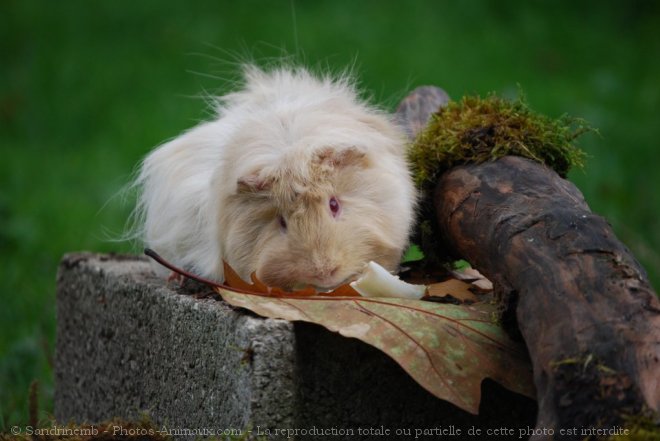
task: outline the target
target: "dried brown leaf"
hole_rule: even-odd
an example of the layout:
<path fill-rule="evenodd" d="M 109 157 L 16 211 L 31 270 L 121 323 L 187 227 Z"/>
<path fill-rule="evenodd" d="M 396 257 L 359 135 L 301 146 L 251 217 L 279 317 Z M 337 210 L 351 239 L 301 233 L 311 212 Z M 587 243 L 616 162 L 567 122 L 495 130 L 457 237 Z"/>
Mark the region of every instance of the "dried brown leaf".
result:
<path fill-rule="evenodd" d="M 384 298 L 310 296 L 306 297 L 292 296 L 273 297 L 268 295 L 239 293 L 223 288 L 216 288 L 225 301 L 235 306 L 245 308 L 266 317 L 315 323 L 347 337 L 356 338 L 383 351 L 392 358 L 414 379 L 432 394 L 474 414 L 478 413 L 482 380 L 487 377 L 518 393 L 532 397 L 534 393 L 530 364 L 523 346 L 511 340 L 498 324 L 492 321 L 494 306 L 487 304 L 461 305 L 441 304 L 419 300 Z"/>
<path fill-rule="evenodd" d="M 430 284 L 427 289 L 428 291 L 428 295 L 434 297 L 443 297 L 449 295 L 453 296 L 453 297 L 462 301 L 475 302 L 479 301 L 479 299 L 474 293 L 470 291 L 471 285 L 460 280 L 450 279 L 443 282 Z"/>
<path fill-rule="evenodd" d="M 265 294 L 276 297 L 285 296 L 302 297 L 322 295 L 328 297 L 335 297 L 360 296 L 349 284 L 344 284 L 329 292 L 319 293 L 315 288 L 308 286 L 302 289 L 293 291 L 287 291 L 277 287 L 269 287 L 259 279 L 254 272 L 251 276 L 251 284 L 243 280 L 228 263 L 223 262 L 224 266 L 225 282 L 226 286 L 237 289 L 241 291 L 246 291 Z"/>

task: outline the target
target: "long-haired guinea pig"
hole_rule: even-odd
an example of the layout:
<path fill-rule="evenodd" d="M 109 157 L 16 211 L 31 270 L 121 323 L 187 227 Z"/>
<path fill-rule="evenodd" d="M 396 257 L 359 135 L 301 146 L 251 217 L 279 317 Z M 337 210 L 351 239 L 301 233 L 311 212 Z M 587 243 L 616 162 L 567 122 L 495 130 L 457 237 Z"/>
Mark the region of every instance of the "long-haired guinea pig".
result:
<path fill-rule="evenodd" d="M 137 209 L 142 238 L 148 246 L 173 263 L 200 275 L 223 281 L 223 259 L 247 280 L 253 272 L 266 284 L 289 289 L 309 285 L 322 289 L 338 286 L 360 273 L 370 259 L 390 270 L 395 270 L 405 249 L 414 219 L 416 193 L 405 157 L 405 136 L 389 116 L 360 100 L 349 78 L 316 77 L 303 68 L 281 68 L 266 72 L 255 67 L 247 67 L 243 88 L 218 99 L 216 118 L 195 127 L 152 151 L 143 162 L 136 183 L 141 188 Z"/>

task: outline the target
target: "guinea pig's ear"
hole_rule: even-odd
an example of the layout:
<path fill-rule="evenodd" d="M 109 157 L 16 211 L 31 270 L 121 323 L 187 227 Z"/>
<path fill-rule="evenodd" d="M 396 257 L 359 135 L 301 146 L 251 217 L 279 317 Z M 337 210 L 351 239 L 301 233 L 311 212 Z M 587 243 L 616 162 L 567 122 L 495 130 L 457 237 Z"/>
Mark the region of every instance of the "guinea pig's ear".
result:
<path fill-rule="evenodd" d="M 324 165 L 335 168 L 341 168 L 349 166 L 360 166 L 365 167 L 368 163 L 366 153 L 362 150 L 354 146 L 348 147 L 328 147 L 320 149 L 315 156 L 315 162 Z"/>
<path fill-rule="evenodd" d="M 259 171 L 255 171 L 238 179 L 237 184 L 238 193 L 259 193 L 269 191 L 272 185 L 272 179 L 260 177 Z"/>

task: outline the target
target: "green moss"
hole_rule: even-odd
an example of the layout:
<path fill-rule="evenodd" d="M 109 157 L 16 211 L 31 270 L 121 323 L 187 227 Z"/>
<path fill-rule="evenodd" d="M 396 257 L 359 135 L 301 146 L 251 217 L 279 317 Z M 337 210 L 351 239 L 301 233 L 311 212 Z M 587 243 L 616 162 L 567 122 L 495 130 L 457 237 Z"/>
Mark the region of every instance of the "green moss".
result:
<path fill-rule="evenodd" d="M 529 158 L 549 166 L 564 177 L 572 166 L 582 167 L 586 155 L 572 143 L 582 133 L 592 130 L 584 121 L 566 116 L 555 119 L 530 111 L 523 98 L 513 101 L 491 95 L 485 98 L 472 96 L 464 97 L 460 102 L 451 102 L 435 114 L 426 128 L 415 141 L 409 152 L 409 158 L 413 166 L 416 182 L 421 187 L 434 183 L 439 175 L 453 166 L 470 163 L 480 163 L 497 159 L 507 155 L 514 155 Z"/>
<path fill-rule="evenodd" d="M 409 148 L 408 155 L 416 182 L 423 195 L 419 210 L 421 219 L 417 226 L 414 241 L 422 248 L 427 265 L 434 267 L 460 256 L 447 256 L 443 250 L 444 245 L 435 220 L 435 209 L 432 199 L 432 187 L 437 181 L 440 175 L 454 166 L 492 161 L 507 155 L 520 156 L 535 160 L 552 168 L 564 178 L 572 167 L 583 167 L 586 154 L 574 145 L 575 138 L 586 132 L 593 131 L 583 120 L 566 116 L 555 119 L 531 111 L 523 98 L 513 101 L 491 95 L 485 98 L 468 96 L 457 102 L 451 102 L 433 115 L 428 125 Z"/>

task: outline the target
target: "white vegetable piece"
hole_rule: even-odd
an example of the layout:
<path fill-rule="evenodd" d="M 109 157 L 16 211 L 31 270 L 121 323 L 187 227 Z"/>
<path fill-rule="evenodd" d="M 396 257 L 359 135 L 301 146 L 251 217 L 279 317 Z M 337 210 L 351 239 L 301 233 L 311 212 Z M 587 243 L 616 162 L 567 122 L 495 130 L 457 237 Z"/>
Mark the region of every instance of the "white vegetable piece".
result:
<path fill-rule="evenodd" d="M 361 296 L 368 297 L 384 297 L 397 298 L 420 299 L 425 295 L 426 290 L 426 286 L 410 284 L 399 279 L 399 277 L 391 274 L 384 268 L 371 260 L 362 274 L 357 280 L 350 283 L 350 286 L 356 290 Z"/>

